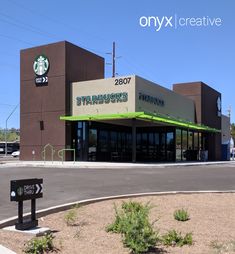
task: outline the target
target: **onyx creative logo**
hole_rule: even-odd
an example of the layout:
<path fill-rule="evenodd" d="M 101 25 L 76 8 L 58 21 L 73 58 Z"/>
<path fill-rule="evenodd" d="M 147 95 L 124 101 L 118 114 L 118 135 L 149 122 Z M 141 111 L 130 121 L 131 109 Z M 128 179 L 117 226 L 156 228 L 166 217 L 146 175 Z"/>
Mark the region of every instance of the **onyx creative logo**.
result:
<path fill-rule="evenodd" d="M 167 28 L 168 29 L 190 28 L 194 28 L 194 29 L 198 28 L 207 27 L 220 27 L 222 24 L 222 19 L 219 17 L 211 17 L 207 16 L 195 17 L 183 17 L 179 16 L 176 14 L 169 16 L 141 16 L 139 19 L 139 25 L 143 28 L 147 28 L 155 30 L 157 32 Z"/>
<path fill-rule="evenodd" d="M 34 72 L 36 75 L 35 81 L 36 85 L 47 85 L 48 83 L 48 77 L 45 75 L 48 73 L 50 64 L 49 61 L 49 59 L 44 55 L 40 55 L 36 57 L 33 64 L 33 68 Z"/>

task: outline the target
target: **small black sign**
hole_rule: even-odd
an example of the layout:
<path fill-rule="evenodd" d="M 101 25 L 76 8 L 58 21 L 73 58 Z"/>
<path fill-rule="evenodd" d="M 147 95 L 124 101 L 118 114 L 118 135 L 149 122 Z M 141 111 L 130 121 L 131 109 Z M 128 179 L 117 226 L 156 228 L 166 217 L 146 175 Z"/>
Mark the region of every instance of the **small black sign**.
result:
<path fill-rule="evenodd" d="M 35 84 L 38 85 L 47 85 L 48 83 L 48 77 L 47 76 L 43 76 L 41 77 L 36 77 L 35 80 Z"/>
<path fill-rule="evenodd" d="M 13 180 L 11 181 L 10 200 L 13 201 L 17 201 L 30 200 L 40 198 L 44 197 L 43 196 L 43 191 L 42 189 L 43 179 L 33 178 L 35 179 L 29 179 Z"/>

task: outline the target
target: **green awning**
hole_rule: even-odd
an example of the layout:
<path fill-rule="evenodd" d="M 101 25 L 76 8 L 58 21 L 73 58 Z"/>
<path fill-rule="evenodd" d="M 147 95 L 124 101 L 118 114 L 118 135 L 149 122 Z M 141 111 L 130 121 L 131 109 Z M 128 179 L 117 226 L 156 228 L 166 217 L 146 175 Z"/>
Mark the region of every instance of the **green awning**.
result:
<path fill-rule="evenodd" d="M 68 116 L 62 116 L 61 115 L 60 120 L 71 121 L 95 121 L 108 120 L 129 119 L 135 119 L 159 123 L 166 123 L 170 125 L 180 127 L 187 128 L 195 130 L 213 132 L 221 132 L 221 130 L 220 130 L 203 125 L 197 124 L 187 121 L 180 119 L 172 118 L 174 117 L 163 116 L 159 114 L 155 114 L 143 112 L 129 112 L 131 113 L 112 114 L 90 115 Z"/>

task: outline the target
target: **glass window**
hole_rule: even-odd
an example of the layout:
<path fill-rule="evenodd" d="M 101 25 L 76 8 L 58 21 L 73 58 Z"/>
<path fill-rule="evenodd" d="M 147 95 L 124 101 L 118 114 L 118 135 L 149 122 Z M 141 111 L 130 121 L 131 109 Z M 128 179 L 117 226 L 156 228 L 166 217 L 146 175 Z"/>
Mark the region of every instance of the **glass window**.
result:
<path fill-rule="evenodd" d="M 154 146 L 155 143 L 154 140 L 155 142 L 154 137 L 154 133 L 149 133 L 149 146 Z"/>
<path fill-rule="evenodd" d="M 117 132 L 111 131 L 110 136 L 111 151 L 117 151 L 118 149 L 117 134 Z"/>
<path fill-rule="evenodd" d="M 141 152 L 141 133 L 137 133 L 137 137 L 136 140 L 137 138 L 136 143 L 136 147 L 138 152 Z"/>
<path fill-rule="evenodd" d="M 131 133 L 127 133 L 127 149 L 130 153 L 131 152 L 132 146 L 132 137 Z"/>
<path fill-rule="evenodd" d="M 142 152 L 147 152 L 147 148 L 148 142 L 147 137 L 148 139 L 147 134 L 148 133 L 142 133 Z"/>
<path fill-rule="evenodd" d="M 154 133 L 150 132 L 152 133 L 149 133 L 149 147 L 148 145 L 149 153 L 149 159 L 153 161 L 153 159 L 154 161 L 156 156 L 155 151 L 155 137 Z"/>
<path fill-rule="evenodd" d="M 83 122 L 78 122 L 78 128 L 82 128 L 83 124 Z"/>
<path fill-rule="evenodd" d="M 198 137 L 198 132 L 194 132 L 194 150 L 199 150 L 199 144 L 198 140 L 199 136 Z"/>
<path fill-rule="evenodd" d="M 174 146 L 174 133 L 172 132 L 168 132 L 167 135 L 167 140 L 166 138 L 167 144 L 167 149 L 172 150 L 172 149 Z"/>
<path fill-rule="evenodd" d="M 199 149 L 203 150 L 204 149 L 202 143 L 202 134 L 201 133 L 197 134 L 199 135 Z"/>
<path fill-rule="evenodd" d="M 188 133 L 188 150 L 193 150 L 193 133 L 194 132 L 190 131 Z"/>
<path fill-rule="evenodd" d="M 181 154 L 182 150 L 181 137 L 181 131 L 180 129 L 176 129 L 176 161 L 181 161 L 182 159 L 182 152 Z"/>
<path fill-rule="evenodd" d="M 82 129 L 78 129 L 77 131 L 77 135 L 79 139 L 82 138 Z"/>
<path fill-rule="evenodd" d="M 142 152 L 141 150 L 142 154 L 142 159 L 144 160 L 148 159 L 148 134 L 146 133 L 142 133 Z"/>
<path fill-rule="evenodd" d="M 89 132 L 89 140 L 88 153 L 88 157 L 89 161 L 96 161 L 97 144 L 97 130 L 95 129 L 90 129 Z"/>
<path fill-rule="evenodd" d="M 174 133 L 172 132 L 168 132 L 166 136 L 166 148 L 167 152 L 166 150 L 167 160 L 169 161 L 173 161 L 174 159 Z"/>
<path fill-rule="evenodd" d="M 155 133 L 155 148 L 157 159 L 159 159 L 159 152 L 160 146 L 159 137 L 159 133 Z"/>
<path fill-rule="evenodd" d="M 162 161 L 165 161 L 166 159 L 166 139 L 165 141 L 166 137 L 166 134 L 164 133 L 160 133 L 160 158 L 158 158 Z"/>
<path fill-rule="evenodd" d="M 103 152 L 107 152 L 108 150 L 108 132 L 106 131 L 101 130 L 99 134 L 99 141 L 100 151 Z"/>
<path fill-rule="evenodd" d="M 187 160 L 187 148 L 188 150 L 187 141 L 188 137 L 187 132 L 187 130 L 182 130 L 182 160 Z"/>

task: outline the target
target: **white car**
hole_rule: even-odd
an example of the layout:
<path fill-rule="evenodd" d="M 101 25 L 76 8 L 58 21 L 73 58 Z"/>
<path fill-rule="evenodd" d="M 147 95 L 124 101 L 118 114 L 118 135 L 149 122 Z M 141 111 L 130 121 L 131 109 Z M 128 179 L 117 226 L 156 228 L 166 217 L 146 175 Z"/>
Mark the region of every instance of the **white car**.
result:
<path fill-rule="evenodd" d="M 20 153 L 20 151 L 16 151 L 11 154 L 13 157 L 19 157 Z"/>

